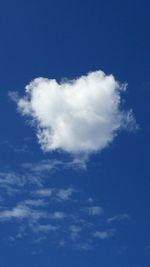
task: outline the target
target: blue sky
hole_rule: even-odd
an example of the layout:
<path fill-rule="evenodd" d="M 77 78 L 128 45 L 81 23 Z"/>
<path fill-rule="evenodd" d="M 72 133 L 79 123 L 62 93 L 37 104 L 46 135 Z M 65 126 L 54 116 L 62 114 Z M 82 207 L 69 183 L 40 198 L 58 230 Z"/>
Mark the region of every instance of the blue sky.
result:
<path fill-rule="evenodd" d="M 149 209 L 150 195 L 149 142 L 150 130 L 149 113 L 150 81 L 149 74 L 150 66 L 149 1 L 102 1 L 94 0 L 80 1 L 16 0 L 12 1 L 2 0 L 0 4 L 0 70 L 1 74 L 0 85 L 0 237 L 0 267 L 19 266 L 46 267 L 50 266 L 115 267 L 147 267 L 150 263 L 150 235 L 149 226 L 150 216 Z M 30 89 L 26 93 L 24 88 L 30 84 Z M 38 76 L 42 78 L 35 81 Z"/>

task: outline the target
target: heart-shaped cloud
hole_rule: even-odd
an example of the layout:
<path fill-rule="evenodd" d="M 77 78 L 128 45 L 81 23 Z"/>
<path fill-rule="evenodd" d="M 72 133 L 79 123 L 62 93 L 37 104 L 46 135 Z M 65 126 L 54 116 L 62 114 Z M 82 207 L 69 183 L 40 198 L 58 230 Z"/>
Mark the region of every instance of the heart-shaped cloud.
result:
<path fill-rule="evenodd" d="M 109 145 L 113 140 L 119 130 L 124 126 L 135 125 L 135 122 L 131 112 L 129 110 L 128 112 L 121 110 L 120 106 L 121 102 L 121 91 L 126 89 L 126 86 L 116 81 L 113 75 L 105 75 L 105 73 L 101 71 L 95 71 L 71 81 L 68 80 L 59 84 L 55 79 L 38 78 L 34 80 L 28 85 L 26 87 L 26 93 L 25 97 L 18 99 L 17 104 L 21 113 L 29 116 L 36 122 L 37 128 L 37 136 L 41 146 L 44 151 L 50 151 L 59 149 L 74 154 L 78 154 L 82 153 L 86 155 L 93 152 L 100 151 Z"/>

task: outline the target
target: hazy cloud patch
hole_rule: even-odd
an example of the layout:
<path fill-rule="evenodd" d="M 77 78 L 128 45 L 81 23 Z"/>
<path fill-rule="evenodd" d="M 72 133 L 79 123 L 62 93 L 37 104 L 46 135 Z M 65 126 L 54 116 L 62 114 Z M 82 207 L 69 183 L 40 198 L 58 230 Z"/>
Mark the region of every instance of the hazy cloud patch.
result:
<path fill-rule="evenodd" d="M 130 216 L 126 213 L 122 213 L 124 214 L 121 214 L 111 217 L 107 219 L 107 223 L 110 224 L 114 222 L 121 221 L 126 221 L 127 219 L 127 222 L 130 218 Z"/>

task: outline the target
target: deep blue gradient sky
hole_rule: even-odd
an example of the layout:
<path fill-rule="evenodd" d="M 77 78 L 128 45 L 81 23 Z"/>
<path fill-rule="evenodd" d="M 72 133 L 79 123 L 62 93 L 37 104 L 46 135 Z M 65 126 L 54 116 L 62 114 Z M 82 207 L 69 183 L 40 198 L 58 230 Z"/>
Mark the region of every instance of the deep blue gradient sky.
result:
<path fill-rule="evenodd" d="M 44 179 L 44 188 L 75 188 L 73 200 L 62 203 L 54 200 L 45 208 L 47 213 L 50 209 L 62 209 L 67 213 L 75 210 L 74 215 L 85 220 L 84 243 L 88 244 L 86 248 L 81 247 L 77 239 L 74 246 L 66 237 L 72 219 L 62 222 L 61 229 L 56 235 L 46 233 L 46 237 L 34 233 L 29 221 L 0 221 L 0 267 L 23 267 L 27 266 L 38 267 L 78 267 L 148 267 L 150 263 L 150 214 L 149 210 L 150 196 L 150 166 L 149 162 L 150 138 L 149 102 L 150 94 L 150 30 L 150 5 L 149 1 L 127 1 L 69 0 L 19 0 L 0 0 L 0 74 L 0 175 L 1 211 L 10 209 L 22 201 L 35 198 L 34 192 L 40 185 L 26 182 L 19 186 L 20 176 L 30 180 L 34 176 Z M 68 155 L 61 153 L 43 153 L 38 145 L 34 129 L 17 113 L 16 106 L 7 95 L 11 91 L 17 91 L 20 95 L 24 95 L 24 86 L 37 77 L 55 78 L 59 81 L 65 77 L 72 79 L 99 68 L 108 74 L 112 73 L 119 81 L 128 83 L 127 92 L 123 94 L 125 108 L 132 108 L 139 128 L 135 133 L 121 132 L 112 144 L 103 151 L 90 157 L 86 170 L 62 165 L 43 173 L 33 171 L 31 166 L 36 166 L 45 160 L 49 164 L 55 160 L 66 162 L 70 159 Z M 89 218 L 84 209 L 87 204 L 88 198 L 92 198 L 95 206 L 103 207 L 103 213 L 102 217 Z M 114 231 L 110 238 L 89 241 L 89 229 L 87 225 L 91 223 L 93 232 L 100 228 L 102 232 L 108 230 Z M 10 180 L 13 173 L 15 175 L 7 193 L 6 179 Z M 114 222 L 110 225 L 107 220 L 115 216 Z M 11 191 L 19 189 L 19 193 Z M 67 228 L 62 228 L 65 223 Z M 9 178 L 5 177 L 9 174 Z"/>

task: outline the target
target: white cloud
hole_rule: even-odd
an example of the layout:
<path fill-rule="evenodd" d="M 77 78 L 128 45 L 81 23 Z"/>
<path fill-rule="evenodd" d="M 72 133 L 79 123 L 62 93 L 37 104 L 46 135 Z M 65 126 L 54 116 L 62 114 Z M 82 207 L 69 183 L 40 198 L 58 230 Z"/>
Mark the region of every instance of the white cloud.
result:
<path fill-rule="evenodd" d="M 95 238 L 102 239 L 102 240 L 107 239 L 113 236 L 114 234 L 114 230 L 111 230 L 107 231 L 96 231 L 93 235 Z"/>
<path fill-rule="evenodd" d="M 70 238 L 74 241 L 75 241 L 79 238 L 79 234 L 82 230 L 82 228 L 76 225 L 71 225 L 69 229 L 70 231 Z"/>
<path fill-rule="evenodd" d="M 77 192 L 73 187 L 69 187 L 65 189 L 63 188 L 58 189 L 56 188 L 43 188 L 38 190 L 34 192 L 33 193 L 38 196 L 41 197 L 51 198 L 51 200 L 60 202 L 62 201 L 66 201 L 71 199 L 73 193 L 76 192 Z"/>
<path fill-rule="evenodd" d="M 110 224 L 117 221 L 129 220 L 130 218 L 130 216 L 128 214 L 124 213 L 125 214 L 120 214 L 109 218 L 107 219 L 107 223 Z"/>
<path fill-rule="evenodd" d="M 26 201 L 18 203 L 15 207 L 0 211 L 0 221 L 11 221 L 12 219 L 16 219 L 21 220 L 26 218 L 28 220 L 33 221 L 31 222 L 37 221 L 42 218 L 47 218 L 48 216 L 47 212 L 36 209 L 35 208 L 41 207 L 41 202 L 38 202 L 36 206 L 35 203 L 35 201 L 30 201 L 26 200 Z"/>
<path fill-rule="evenodd" d="M 83 157 L 83 154 L 81 158 L 72 158 L 74 159 L 63 161 L 65 160 L 53 160 L 47 159 L 32 163 L 26 162 L 28 163 L 23 163 L 22 166 L 25 170 L 27 170 L 31 173 L 33 174 L 42 176 L 48 173 L 55 172 L 53 171 L 57 171 L 61 168 L 68 169 L 72 168 L 76 170 L 81 169 L 86 169 L 86 161 L 87 157 Z"/>
<path fill-rule="evenodd" d="M 19 206 L 14 207 L 13 209 L 9 210 L 0 211 L 0 220 L 5 221 L 12 219 L 21 219 L 25 218 L 29 216 L 29 210 L 24 207 L 17 205 Z"/>
<path fill-rule="evenodd" d="M 130 126 L 135 126 L 135 121 L 131 112 L 122 111 L 120 107 L 121 103 L 121 91 L 126 90 L 126 85 L 122 85 L 117 81 L 115 79 L 113 75 L 105 75 L 105 73 L 101 71 L 90 72 L 87 76 L 82 76 L 72 81 L 67 81 L 59 83 L 54 79 L 38 78 L 34 80 L 28 85 L 26 87 L 26 93 L 25 97 L 17 99 L 15 95 L 15 100 L 22 115 L 26 115 L 32 119 L 37 124 L 37 135 L 39 143 L 44 151 L 61 150 L 74 154 L 88 154 L 93 152 L 100 151 L 109 145 L 113 140 L 119 130 L 123 128 L 133 128 Z"/>
<path fill-rule="evenodd" d="M 47 205 L 47 203 L 42 199 L 28 199 L 24 201 L 23 204 L 30 207 L 36 207 L 34 208 L 38 207 L 42 207 Z"/>
<path fill-rule="evenodd" d="M 60 166 L 62 163 L 62 162 L 54 160 L 42 160 L 37 163 L 24 163 L 23 166 L 24 168 L 29 170 L 31 172 L 36 174 L 40 174 L 49 172 L 57 168 L 59 164 Z"/>
<path fill-rule="evenodd" d="M 46 233 L 50 231 L 55 231 L 59 228 L 57 226 L 50 224 L 44 224 L 46 225 L 42 224 L 38 224 L 34 226 L 33 226 L 32 230 L 35 232 L 39 233 L 40 232 L 45 232 Z"/>
<path fill-rule="evenodd" d="M 45 189 L 41 189 L 37 190 L 35 194 L 41 197 L 50 197 L 52 195 L 53 189 L 51 188 L 43 188 Z"/>
<path fill-rule="evenodd" d="M 57 191 L 56 196 L 57 200 L 62 201 L 64 201 L 69 200 L 72 195 L 72 194 L 74 191 L 74 189 L 72 188 L 68 188 L 66 189 L 62 189 L 58 190 L 58 193 Z"/>
<path fill-rule="evenodd" d="M 63 219 L 67 216 L 66 215 L 64 212 L 58 211 L 56 211 L 54 212 L 50 214 L 49 213 L 49 218 L 54 219 Z"/>
<path fill-rule="evenodd" d="M 29 188 L 35 187 L 34 188 L 34 190 L 37 186 L 38 188 L 42 186 L 42 181 L 41 177 L 37 176 L 32 173 L 29 172 L 25 173 L 14 172 L 10 170 L 8 171 L 0 172 L 0 189 L 4 189 L 6 194 L 11 196 L 17 194 L 22 194 L 23 191 L 29 190 Z M 2 190 L 1 195 L 5 193 Z M 28 187 L 28 190 L 27 188 Z"/>
<path fill-rule="evenodd" d="M 49 238 L 50 242 L 56 243 L 56 245 L 73 247 L 72 248 L 84 250 L 91 249 L 98 240 L 99 243 L 103 239 L 113 236 L 114 232 L 111 230 L 107 230 L 108 223 L 124 218 L 125 220 L 125 214 L 109 217 L 108 221 L 104 218 L 103 210 L 96 200 L 91 197 L 86 195 L 80 190 L 71 186 L 69 187 L 46 187 L 45 180 L 44 178 L 42 185 L 39 179 L 41 175 L 36 175 L 36 168 L 35 173 L 33 172 L 32 165 L 27 167 L 27 174 L 8 171 L 9 172 L 0 172 L 0 192 L 3 198 L 0 204 L 0 225 L 2 229 L 6 225 L 10 226 L 11 236 L 12 241 L 22 238 L 28 235 L 36 242 L 42 242 Z M 107 231 L 99 231 L 100 226 Z M 71 201 L 70 205 L 67 204 L 67 201 Z M 18 227 L 11 227 L 12 224 Z M 17 191 L 13 191 L 14 187 Z M 42 173 L 45 168 L 43 167 Z"/>
<path fill-rule="evenodd" d="M 103 210 L 101 207 L 97 206 L 93 206 L 85 208 L 85 210 L 88 214 L 93 216 L 97 215 L 98 216 L 102 214 Z"/>

